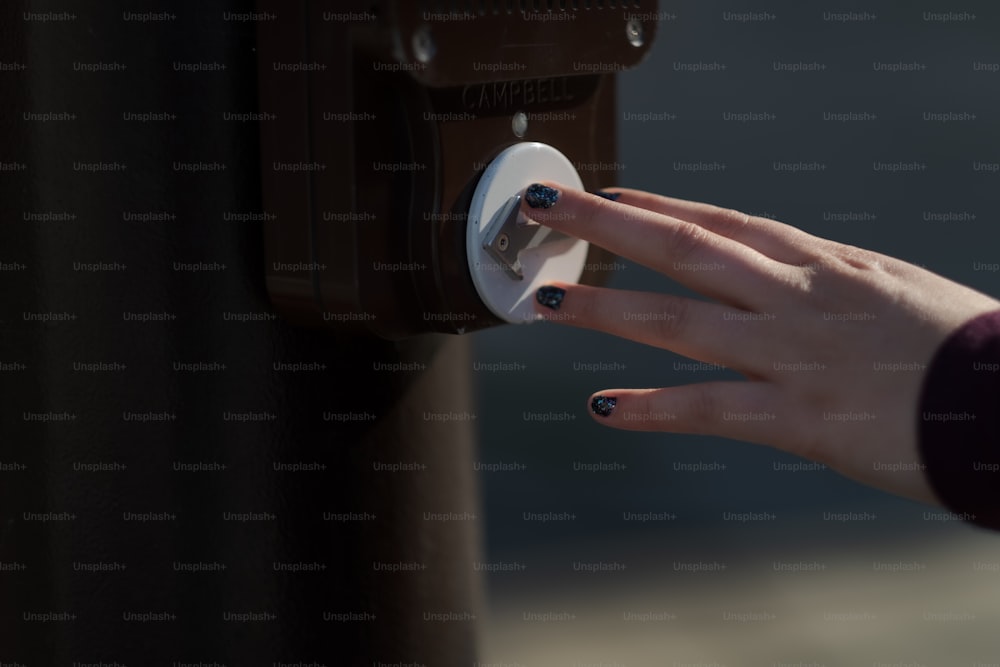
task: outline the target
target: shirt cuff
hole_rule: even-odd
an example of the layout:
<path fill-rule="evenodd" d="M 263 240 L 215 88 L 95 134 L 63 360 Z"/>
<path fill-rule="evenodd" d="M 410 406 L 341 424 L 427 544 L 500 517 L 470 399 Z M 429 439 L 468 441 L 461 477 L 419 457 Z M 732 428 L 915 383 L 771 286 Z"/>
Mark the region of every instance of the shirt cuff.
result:
<path fill-rule="evenodd" d="M 936 495 L 947 508 L 965 520 L 984 527 L 1000 530 L 1000 310 L 976 317 L 952 333 L 936 351 L 925 377 L 921 393 L 918 418 L 918 440 L 927 478 Z"/>

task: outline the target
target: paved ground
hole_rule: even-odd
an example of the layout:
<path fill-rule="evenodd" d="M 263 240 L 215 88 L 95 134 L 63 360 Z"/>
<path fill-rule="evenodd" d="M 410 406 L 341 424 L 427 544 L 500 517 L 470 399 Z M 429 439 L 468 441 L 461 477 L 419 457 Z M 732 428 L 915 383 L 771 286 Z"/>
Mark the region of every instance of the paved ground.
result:
<path fill-rule="evenodd" d="M 493 667 L 718 667 L 861 666 L 884 667 L 979 667 L 1000 664 L 1000 536 L 960 528 L 931 543 L 902 542 L 834 548 L 823 544 L 804 559 L 795 558 L 789 548 L 763 545 L 757 551 L 728 558 L 727 570 L 676 571 L 675 561 L 661 549 L 634 545 L 622 550 L 628 563 L 625 570 L 528 579 L 527 573 L 490 576 L 489 615 L 481 627 L 482 665 Z M 566 563 L 565 555 L 582 552 L 575 546 L 532 555 L 531 561 L 544 571 L 549 563 Z"/>

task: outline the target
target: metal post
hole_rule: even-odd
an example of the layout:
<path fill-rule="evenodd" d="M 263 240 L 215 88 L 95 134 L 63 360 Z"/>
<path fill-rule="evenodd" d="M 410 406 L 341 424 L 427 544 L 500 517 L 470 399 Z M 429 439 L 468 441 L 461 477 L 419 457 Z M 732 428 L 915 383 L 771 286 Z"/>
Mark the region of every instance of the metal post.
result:
<path fill-rule="evenodd" d="M 439 665 L 472 664 L 479 593 L 473 569 L 478 547 L 478 521 L 435 521 L 435 515 L 476 511 L 471 424 L 424 416 L 471 409 L 468 341 L 434 336 L 397 344 L 367 337 L 346 338 L 291 326 L 273 315 L 264 286 L 257 127 L 238 116 L 256 109 L 255 25 L 236 16 L 253 10 L 253 2 L 184 1 L 150 14 L 101 7 L 73 12 L 36 11 L 24 0 L 0 8 L 0 62 L 18 66 L 0 73 L 0 305 L 0 662 L 33 665 L 85 663 L 270 665 L 274 662 L 337 665 L 392 663 Z"/>

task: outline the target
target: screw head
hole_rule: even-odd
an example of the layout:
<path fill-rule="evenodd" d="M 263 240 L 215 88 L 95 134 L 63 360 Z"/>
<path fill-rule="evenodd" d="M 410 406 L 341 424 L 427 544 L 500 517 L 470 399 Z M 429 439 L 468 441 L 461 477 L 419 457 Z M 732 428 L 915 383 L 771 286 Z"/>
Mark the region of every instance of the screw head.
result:
<path fill-rule="evenodd" d="M 634 18 L 627 21 L 626 26 L 626 35 L 630 44 L 635 47 L 639 47 L 644 44 L 644 40 L 642 23 Z"/>
<path fill-rule="evenodd" d="M 507 250 L 509 246 L 509 237 L 505 234 L 501 234 L 497 240 L 497 245 L 498 249 L 502 252 Z"/>
<path fill-rule="evenodd" d="M 412 47 L 414 55 L 418 61 L 425 64 L 432 60 L 436 52 L 436 46 L 428 26 L 423 26 L 415 32 L 412 39 Z"/>
<path fill-rule="evenodd" d="M 526 134 L 528 123 L 527 115 L 523 112 L 519 111 L 512 116 L 512 130 L 516 137 L 521 138 Z"/>

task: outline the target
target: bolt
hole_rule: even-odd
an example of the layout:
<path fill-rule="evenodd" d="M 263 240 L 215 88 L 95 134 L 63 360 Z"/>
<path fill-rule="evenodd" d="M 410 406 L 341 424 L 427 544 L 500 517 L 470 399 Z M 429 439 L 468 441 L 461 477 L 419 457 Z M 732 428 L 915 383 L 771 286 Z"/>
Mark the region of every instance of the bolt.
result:
<path fill-rule="evenodd" d="M 626 35 L 630 44 L 635 47 L 640 47 L 644 44 L 643 30 L 641 22 L 635 19 L 630 19 L 626 24 Z"/>
<path fill-rule="evenodd" d="M 523 112 L 519 111 L 513 115 L 512 122 L 512 130 L 516 137 L 521 138 L 526 134 L 528 123 L 527 115 Z"/>
<path fill-rule="evenodd" d="M 507 234 L 501 234 L 497 240 L 497 244 L 498 250 L 502 252 L 507 250 L 509 243 L 509 238 Z"/>
<path fill-rule="evenodd" d="M 436 46 L 432 37 L 428 26 L 422 26 L 413 36 L 412 45 L 414 54 L 417 60 L 422 63 L 427 63 L 434 57 L 436 50 Z"/>

